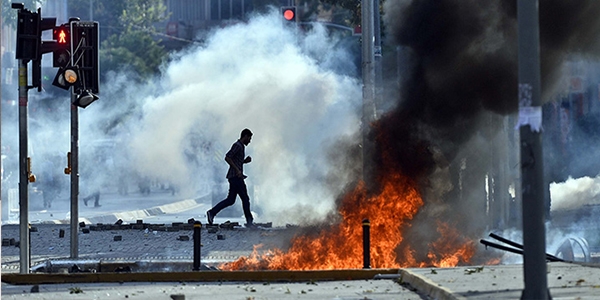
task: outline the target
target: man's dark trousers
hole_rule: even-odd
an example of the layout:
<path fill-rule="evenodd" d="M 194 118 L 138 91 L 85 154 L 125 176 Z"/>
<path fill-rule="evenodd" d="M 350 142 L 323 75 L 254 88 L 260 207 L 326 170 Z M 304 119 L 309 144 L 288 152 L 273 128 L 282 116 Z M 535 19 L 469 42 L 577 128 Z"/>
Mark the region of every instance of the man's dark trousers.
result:
<path fill-rule="evenodd" d="M 217 215 L 221 210 L 234 204 L 236 199 L 236 196 L 239 195 L 241 199 L 244 213 L 247 223 L 250 224 L 254 221 L 250 209 L 250 202 L 247 190 L 247 188 L 243 179 L 239 177 L 229 178 L 229 189 L 227 198 L 218 203 L 218 204 L 210 210 L 213 215 Z"/>

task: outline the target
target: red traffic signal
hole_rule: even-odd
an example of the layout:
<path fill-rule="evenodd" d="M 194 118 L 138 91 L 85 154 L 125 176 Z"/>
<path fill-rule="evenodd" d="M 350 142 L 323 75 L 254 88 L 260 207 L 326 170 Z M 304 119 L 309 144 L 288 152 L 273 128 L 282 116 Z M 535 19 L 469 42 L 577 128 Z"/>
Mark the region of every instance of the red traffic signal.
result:
<path fill-rule="evenodd" d="M 62 26 L 55 27 L 53 33 L 53 39 L 56 40 L 57 44 L 63 46 L 70 46 L 70 36 L 69 31 L 70 31 L 69 27 L 65 25 L 60 25 Z"/>
<path fill-rule="evenodd" d="M 288 6 L 286 7 L 281 7 L 281 12 L 283 17 L 285 21 L 290 22 L 296 22 L 296 7 L 292 6 Z"/>
<path fill-rule="evenodd" d="M 55 48 L 53 52 L 53 67 L 59 67 L 64 68 L 69 65 L 71 58 L 70 51 L 71 53 L 71 41 L 70 28 L 69 24 L 64 24 L 53 28 L 53 38 L 55 41 Z"/>

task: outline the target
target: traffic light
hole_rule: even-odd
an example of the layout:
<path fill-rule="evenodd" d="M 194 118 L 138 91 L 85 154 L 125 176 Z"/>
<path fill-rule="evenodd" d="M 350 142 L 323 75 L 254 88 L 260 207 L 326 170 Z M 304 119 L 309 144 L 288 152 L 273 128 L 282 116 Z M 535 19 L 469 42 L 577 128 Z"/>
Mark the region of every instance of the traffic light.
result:
<path fill-rule="evenodd" d="M 32 12 L 21 7 L 18 12 L 17 21 L 17 34 L 16 55 L 16 59 L 29 60 L 36 60 L 40 55 L 40 51 L 39 47 L 41 39 L 39 28 L 39 21 L 40 19 L 38 13 Z"/>
<path fill-rule="evenodd" d="M 37 12 L 32 12 L 24 8 L 22 3 L 13 3 L 12 8 L 19 9 L 17 19 L 17 34 L 16 59 L 27 61 L 32 61 L 32 87 L 37 87 L 39 92 L 42 90 L 41 77 L 41 61 L 43 53 L 53 52 L 55 41 L 42 41 L 42 32 L 55 27 L 56 18 L 41 18 L 41 10 L 39 7 Z"/>
<path fill-rule="evenodd" d="M 53 52 L 53 67 L 66 68 L 70 63 L 71 57 L 70 53 L 71 49 L 71 40 L 70 27 L 68 23 L 54 28 L 53 33 L 53 38 L 56 42 L 56 48 Z"/>
<path fill-rule="evenodd" d="M 63 68 L 59 68 L 59 69 L 52 83 L 55 86 L 67 90 L 72 86 L 78 83 L 79 76 L 78 68 L 71 66 Z"/>
<path fill-rule="evenodd" d="M 286 23 L 296 23 L 297 21 L 296 8 L 295 6 L 283 6 L 285 7 L 281 7 L 281 14 L 283 18 L 283 22 Z"/>
<path fill-rule="evenodd" d="M 85 108 L 93 102 L 99 99 L 95 94 L 99 93 L 99 26 L 98 22 L 87 22 L 76 21 L 70 22 L 71 44 L 71 60 L 76 68 L 75 73 L 75 78 L 74 91 L 78 96 L 73 104 L 80 107 Z M 70 76 L 67 73 L 68 69 L 65 69 L 62 78 L 67 83 Z"/>

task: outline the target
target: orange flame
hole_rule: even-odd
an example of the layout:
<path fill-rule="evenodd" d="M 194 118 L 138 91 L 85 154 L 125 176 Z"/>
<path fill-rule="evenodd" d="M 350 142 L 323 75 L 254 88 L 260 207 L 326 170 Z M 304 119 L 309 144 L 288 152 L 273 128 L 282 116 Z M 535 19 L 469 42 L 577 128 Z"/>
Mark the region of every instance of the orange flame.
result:
<path fill-rule="evenodd" d="M 389 268 L 412 267 L 429 265 L 440 266 L 454 266 L 461 261 L 467 262 L 474 254 L 474 243 L 461 238 L 457 231 L 444 223 L 438 221 L 438 231 L 441 235 L 440 239 L 430 244 L 429 262 L 418 262 L 414 257 L 412 249 L 397 249 L 403 239 L 402 228 L 406 227 L 423 205 L 422 198 L 408 179 L 399 174 L 390 174 L 383 182 L 381 191 L 377 196 L 367 197 L 364 184 L 360 183 L 352 192 L 345 195 L 340 206 L 340 222 L 322 229 L 316 235 L 307 234 L 294 237 L 287 252 L 276 249 L 270 250 L 265 254 L 259 255 L 257 250 L 260 246 L 255 247 L 254 254 L 220 266 L 221 270 L 309 270 L 350 269 L 363 268 L 363 238 L 362 219 L 370 219 L 370 244 L 371 268 Z"/>

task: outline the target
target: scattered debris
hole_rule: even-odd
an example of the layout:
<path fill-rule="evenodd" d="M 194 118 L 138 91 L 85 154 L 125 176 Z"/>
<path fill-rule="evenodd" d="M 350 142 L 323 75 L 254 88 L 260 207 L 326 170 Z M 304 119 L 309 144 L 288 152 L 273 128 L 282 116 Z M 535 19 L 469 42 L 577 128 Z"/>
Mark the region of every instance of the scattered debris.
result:
<path fill-rule="evenodd" d="M 188 241 L 190 240 L 189 236 L 185 235 L 182 235 L 178 237 L 177 240 L 182 241 Z"/>
<path fill-rule="evenodd" d="M 14 246 L 15 244 L 15 239 L 13 238 L 3 238 L 2 241 L 2 246 Z"/>
<path fill-rule="evenodd" d="M 120 235 L 116 235 L 118 236 L 114 236 L 113 239 L 115 241 L 122 241 L 122 236 Z"/>
<path fill-rule="evenodd" d="M 78 287 L 71 287 L 73 288 L 69 288 L 70 294 L 79 294 L 84 292 Z"/>
<path fill-rule="evenodd" d="M 127 273 L 132 272 L 132 270 L 130 266 L 119 266 L 121 267 L 117 267 L 114 271 L 114 272 L 119 273 Z"/>
<path fill-rule="evenodd" d="M 219 225 L 220 228 L 232 230 L 233 229 L 235 229 L 235 227 L 240 227 L 239 222 L 230 222 L 229 220 Z"/>
<path fill-rule="evenodd" d="M 35 285 L 31 288 L 30 292 L 33 293 L 39 293 L 39 285 Z"/>
<path fill-rule="evenodd" d="M 468 275 L 470 275 L 474 273 L 479 273 L 483 271 L 484 267 L 482 266 L 480 267 L 472 268 L 468 268 L 465 270 L 465 274 Z"/>
<path fill-rule="evenodd" d="M 218 232 L 218 226 L 214 225 L 207 225 L 208 234 L 209 233 L 214 233 Z"/>
<path fill-rule="evenodd" d="M 255 225 L 263 228 L 272 228 L 272 222 L 267 222 L 269 223 L 255 223 Z"/>

